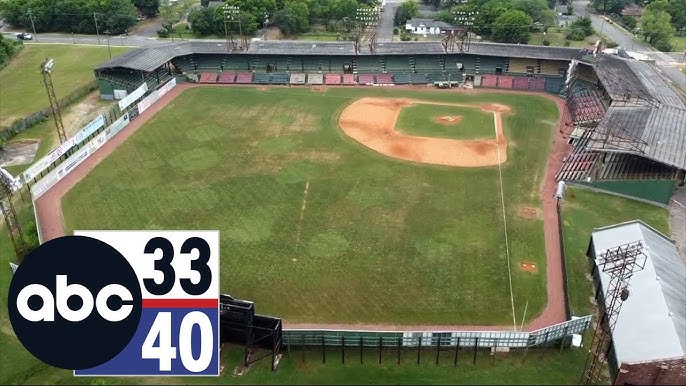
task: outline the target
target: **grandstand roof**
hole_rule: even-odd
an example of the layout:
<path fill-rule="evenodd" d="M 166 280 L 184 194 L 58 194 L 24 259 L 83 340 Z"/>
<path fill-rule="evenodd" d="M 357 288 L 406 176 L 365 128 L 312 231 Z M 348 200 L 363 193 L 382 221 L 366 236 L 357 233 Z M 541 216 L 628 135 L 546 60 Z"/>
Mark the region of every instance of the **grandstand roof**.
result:
<path fill-rule="evenodd" d="M 275 41 L 255 41 L 251 43 L 247 53 L 251 54 L 270 55 L 354 55 L 355 53 L 353 42 L 343 41 L 285 41 L 287 40 Z"/>
<path fill-rule="evenodd" d="M 594 67 L 600 81 L 613 100 L 604 117 L 598 125 L 597 132 L 611 135 L 607 138 L 603 135 L 594 134 L 589 143 L 588 148 L 626 150 L 661 163 L 686 170 L 686 96 L 659 73 L 657 68 L 648 63 L 601 54 L 596 61 Z M 626 148 L 626 140 L 636 140 L 631 151 Z M 629 100 L 626 106 L 617 105 Z"/>
<path fill-rule="evenodd" d="M 191 41 L 186 42 L 163 44 L 138 48 L 119 55 L 97 66 L 95 70 L 115 68 L 124 68 L 149 72 L 153 71 L 172 59 L 179 56 L 194 54 L 214 54 L 227 53 L 226 43 Z"/>
<path fill-rule="evenodd" d="M 627 222 L 593 230 L 588 252 L 591 258 L 598 258 L 603 251 L 637 241 L 641 242 L 646 256 L 644 268 L 633 275 L 629 284 L 630 297 L 624 302 L 612 335 L 617 362 L 631 363 L 681 357 L 686 354 L 686 309 L 684 305 L 686 301 L 686 267 L 673 242 L 661 233 L 639 220 Z M 599 274 L 603 292 L 607 293 L 609 276 L 601 270 Z"/>
<path fill-rule="evenodd" d="M 469 54 L 492 56 L 500 56 L 520 58 L 535 58 L 553 60 L 566 60 L 579 59 L 582 51 L 578 48 L 539 46 L 519 44 L 487 43 L 476 43 L 472 42 L 469 47 Z"/>

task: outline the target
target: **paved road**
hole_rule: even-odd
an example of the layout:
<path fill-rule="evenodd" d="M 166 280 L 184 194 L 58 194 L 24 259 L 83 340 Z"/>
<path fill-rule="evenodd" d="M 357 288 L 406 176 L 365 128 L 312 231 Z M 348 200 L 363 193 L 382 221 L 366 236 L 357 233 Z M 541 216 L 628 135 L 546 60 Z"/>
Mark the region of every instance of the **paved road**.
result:
<path fill-rule="evenodd" d="M 393 37 L 394 17 L 396 10 L 399 4 L 398 2 L 387 2 L 384 7 L 383 11 L 380 14 L 379 22 L 377 26 L 376 36 L 378 42 L 388 42 L 393 41 Z"/>
<path fill-rule="evenodd" d="M 591 13 L 587 10 L 589 0 L 578 0 L 573 2 L 574 14 L 582 16 L 589 16 L 592 22 L 593 27 L 602 34 L 615 41 L 623 48 L 629 51 L 635 51 L 643 53 L 655 60 L 657 65 L 667 77 L 686 90 L 686 74 L 682 73 L 675 65 L 676 60 L 668 54 L 660 52 L 644 42 L 639 40 L 634 40 L 630 34 L 616 25 L 606 22 L 601 16 Z"/>

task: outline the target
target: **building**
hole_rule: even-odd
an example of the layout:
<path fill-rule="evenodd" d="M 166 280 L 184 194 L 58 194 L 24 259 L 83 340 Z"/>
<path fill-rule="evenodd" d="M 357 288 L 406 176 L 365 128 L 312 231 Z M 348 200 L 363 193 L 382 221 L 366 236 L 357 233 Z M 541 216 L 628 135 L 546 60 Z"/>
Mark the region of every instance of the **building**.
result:
<path fill-rule="evenodd" d="M 640 6 L 636 4 L 628 4 L 623 10 L 622 8 L 621 15 L 624 16 L 630 16 L 634 17 L 639 18 L 641 17 L 643 12 L 643 8 Z"/>
<path fill-rule="evenodd" d="M 406 22 L 405 29 L 409 31 L 414 34 L 425 35 L 439 35 L 446 31 L 452 30 L 454 27 L 447 23 L 440 21 L 429 19 L 412 18 Z"/>
<path fill-rule="evenodd" d="M 587 253 L 593 266 L 592 274 L 595 287 L 595 298 L 601 307 L 610 302 L 603 298 L 609 283 L 609 276 L 598 269 L 596 258 L 605 250 L 638 241 L 642 243 L 646 257 L 644 268 L 633 275 L 629 283 L 629 297 L 623 303 L 613 334 L 608 359 L 610 374 L 614 385 L 639 385 L 686 384 L 686 266 L 677 251 L 673 241 L 640 220 L 636 220 L 593 230 Z"/>

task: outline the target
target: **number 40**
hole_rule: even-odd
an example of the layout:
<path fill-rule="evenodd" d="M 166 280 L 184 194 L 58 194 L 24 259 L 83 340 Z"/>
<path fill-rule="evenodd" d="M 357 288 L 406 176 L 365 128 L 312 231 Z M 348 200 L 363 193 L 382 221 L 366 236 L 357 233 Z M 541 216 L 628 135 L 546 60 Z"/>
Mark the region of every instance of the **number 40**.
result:
<path fill-rule="evenodd" d="M 178 349 L 183 366 L 190 372 L 201 372 L 207 369 L 213 357 L 214 336 L 211 322 L 206 314 L 198 311 L 192 311 L 184 316 L 179 327 Z M 177 358 L 177 348 L 172 346 L 172 314 L 168 312 L 159 312 L 156 317 L 143 343 L 141 355 L 143 359 L 159 359 L 159 371 L 172 371 L 172 360 Z M 195 324 L 199 325 L 201 338 L 200 355 L 197 360 L 193 356 L 191 342 L 192 329 Z M 153 345 L 159 336 L 158 346 Z"/>

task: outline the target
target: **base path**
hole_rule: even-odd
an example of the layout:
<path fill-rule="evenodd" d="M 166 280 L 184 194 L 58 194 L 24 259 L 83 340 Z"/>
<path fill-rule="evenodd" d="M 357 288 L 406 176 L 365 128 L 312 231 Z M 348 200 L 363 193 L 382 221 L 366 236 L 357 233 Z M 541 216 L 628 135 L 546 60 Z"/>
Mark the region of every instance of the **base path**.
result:
<path fill-rule="evenodd" d="M 556 204 L 554 197 L 556 188 L 555 173 L 561 167 L 563 158 L 570 152 L 570 146 L 562 134 L 562 126 L 570 124 L 563 121 L 565 106 L 563 99 L 542 93 L 500 90 L 469 90 L 453 89 L 449 91 L 441 90 L 435 92 L 459 92 L 471 94 L 484 93 L 501 93 L 528 94 L 546 98 L 555 102 L 559 108 L 560 116 L 558 123 L 559 130 L 556 130 L 542 188 L 543 211 L 546 255 L 547 303 L 542 313 L 530 323 L 524 326 L 523 331 L 531 331 L 565 321 L 565 309 Z M 44 242 L 65 235 L 61 205 L 61 198 L 97 165 L 168 103 L 185 90 L 194 87 L 233 87 L 222 85 L 199 85 L 185 83 L 176 86 L 124 128 L 120 133 L 105 144 L 68 174 L 34 203 L 36 212 Z M 347 324 L 328 324 L 290 323 L 285 319 L 284 329 L 359 330 L 404 331 L 509 331 L 513 326 L 436 325 Z M 410 87 L 396 86 L 397 89 L 426 90 L 426 87 Z"/>
<path fill-rule="evenodd" d="M 475 106 L 471 105 L 431 102 L 412 99 L 374 98 L 363 98 L 356 100 L 344 109 L 339 119 L 339 124 L 344 133 L 364 145 L 384 155 L 400 159 L 429 164 L 460 167 L 480 167 L 497 165 L 506 161 L 507 145 L 502 128 L 501 113 L 510 111 L 506 106 L 492 105 Z M 401 109 L 414 104 L 427 104 L 474 108 L 494 113 L 495 139 L 465 140 L 411 136 L 398 132 L 395 127 Z"/>

